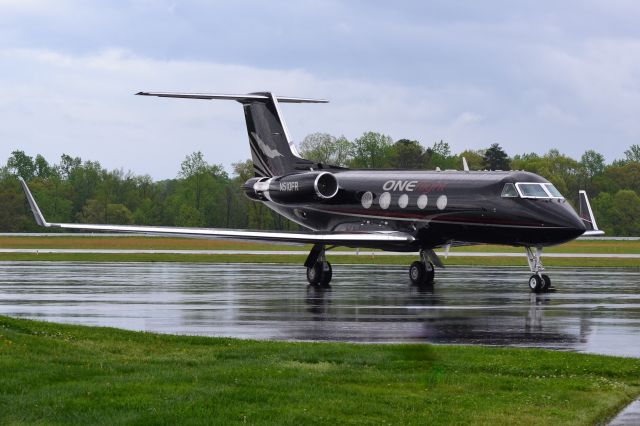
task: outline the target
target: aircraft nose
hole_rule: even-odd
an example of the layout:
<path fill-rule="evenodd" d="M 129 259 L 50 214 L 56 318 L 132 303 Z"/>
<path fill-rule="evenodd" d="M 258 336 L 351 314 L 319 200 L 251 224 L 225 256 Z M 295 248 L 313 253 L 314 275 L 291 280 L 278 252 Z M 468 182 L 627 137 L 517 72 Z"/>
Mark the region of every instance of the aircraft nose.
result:
<path fill-rule="evenodd" d="M 586 227 L 583 221 L 579 217 L 575 217 L 574 220 L 574 225 L 573 227 L 579 237 L 581 235 L 586 231 Z"/>
<path fill-rule="evenodd" d="M 567 209 L 565 214 L 566 226 L 571 233 L 575 235 L 574 238 L 576 238 L 583 234 L 586 230 L 586 226 L 582 220 L 573 209 Z"/>

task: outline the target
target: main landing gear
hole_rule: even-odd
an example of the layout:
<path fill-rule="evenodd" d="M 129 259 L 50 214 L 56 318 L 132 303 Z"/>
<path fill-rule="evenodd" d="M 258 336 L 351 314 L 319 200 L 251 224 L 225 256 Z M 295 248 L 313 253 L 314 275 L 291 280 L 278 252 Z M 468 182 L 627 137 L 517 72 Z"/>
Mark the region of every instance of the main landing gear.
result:
<path fill-rule="evenodd" d="M 435 271 L 434 264 L 429 259 L 427 251 L 421 249 L 420 254 L 421 260 L 412 263 L 409 269 L 409 276 L 412 284 L 419 286 L 434 284 Z"/>
<path fill-rule="evenodd" d="M 526 247 L 527 257 L 530 269 L 533 274 L 529 279 L 529 287 L 531 291 L 537 293 L 551 291 L 551 281 L 548 275 L 542 273 L 544 269 L 541 258 L 542 252 L 542 247 L 536 247 L 534 252 L 531 247 Z"/>
<path fill-rule="evenodd" d="M 310 285 L 317 286 L 328 287 L 332 278 L 332 268 L 330 263 L 326 259 L 324 245 L 316 244 L 312 249 L 304 264 L 307 269 L 307 279 Z"/>

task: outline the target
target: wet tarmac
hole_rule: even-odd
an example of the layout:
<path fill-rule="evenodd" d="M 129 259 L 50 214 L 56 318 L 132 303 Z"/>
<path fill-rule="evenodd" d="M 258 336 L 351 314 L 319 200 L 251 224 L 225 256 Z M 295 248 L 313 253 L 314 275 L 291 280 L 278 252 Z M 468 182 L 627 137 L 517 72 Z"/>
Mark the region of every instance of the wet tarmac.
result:
<path fill-rule="evenodd" d="M 585 352 L 640 357 L 640 268 L 628 269 L 615 268 L 547 269 L 557 292 L 532 295 L 527 289 L 528 268 L 453 267 L 438 271 L 434 288 L 418 288 L 409 284 L 406 268 L 389 266 L 334 266 L 332 289 L 307 287 L 303 267 L 290 265 L 154 263 L 8 262 L 0 262 L 0 314 L 69 323 L 109 326 L 166 333 L 290 340 L 376 342 L 424 342 L 448 344 L 476 344 L 538 347 Z"/>

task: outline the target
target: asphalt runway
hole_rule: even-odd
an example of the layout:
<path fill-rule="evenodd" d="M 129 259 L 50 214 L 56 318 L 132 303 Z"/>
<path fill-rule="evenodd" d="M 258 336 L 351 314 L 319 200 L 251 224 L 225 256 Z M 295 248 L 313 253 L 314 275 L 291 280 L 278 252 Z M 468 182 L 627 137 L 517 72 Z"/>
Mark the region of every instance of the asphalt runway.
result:
<path fill-rule="evenodd" d="M 331 289 L 318 289 L 307 286 L 303 267 L 291 265 L 156 263 L 23 262 L 0 262 L 0 314 L 60 322 L 107 326 L 167 333 L 287 340 L 372 342 L 424 342 L 446 344 L 475 344 L 538 347 L 640 357 L 640 268 L 626 269 L 589 268 L 579 269 L 551 268 L 547 270 L 557 291 L 545 294 L 531 294 L 527 288 L 528 268 L 452 267 L 438 271 L 434 288 L 418 288 L 409 284 L 407 268 L 391 266 L 334 266 L 334 277 Z"/>

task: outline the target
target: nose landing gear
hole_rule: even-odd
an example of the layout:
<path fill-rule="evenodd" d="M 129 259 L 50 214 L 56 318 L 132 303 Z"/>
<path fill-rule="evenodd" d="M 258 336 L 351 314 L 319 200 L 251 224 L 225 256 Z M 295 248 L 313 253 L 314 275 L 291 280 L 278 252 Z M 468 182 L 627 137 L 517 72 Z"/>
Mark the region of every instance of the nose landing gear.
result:
<path fill-rule="evenodd" d="M 533 274 L 529 279 L 529 287 L 531 291 L 536 293 L 541 292 L 546 292 L 551 291 L 551 280 L 549 276 L 541 272 L 544 271 L 541 258 L 542 252 L 542 247 L 536 247 L 534 252 L 530 247 L 526 247 L 527 257 L 530 269 Z"/>

